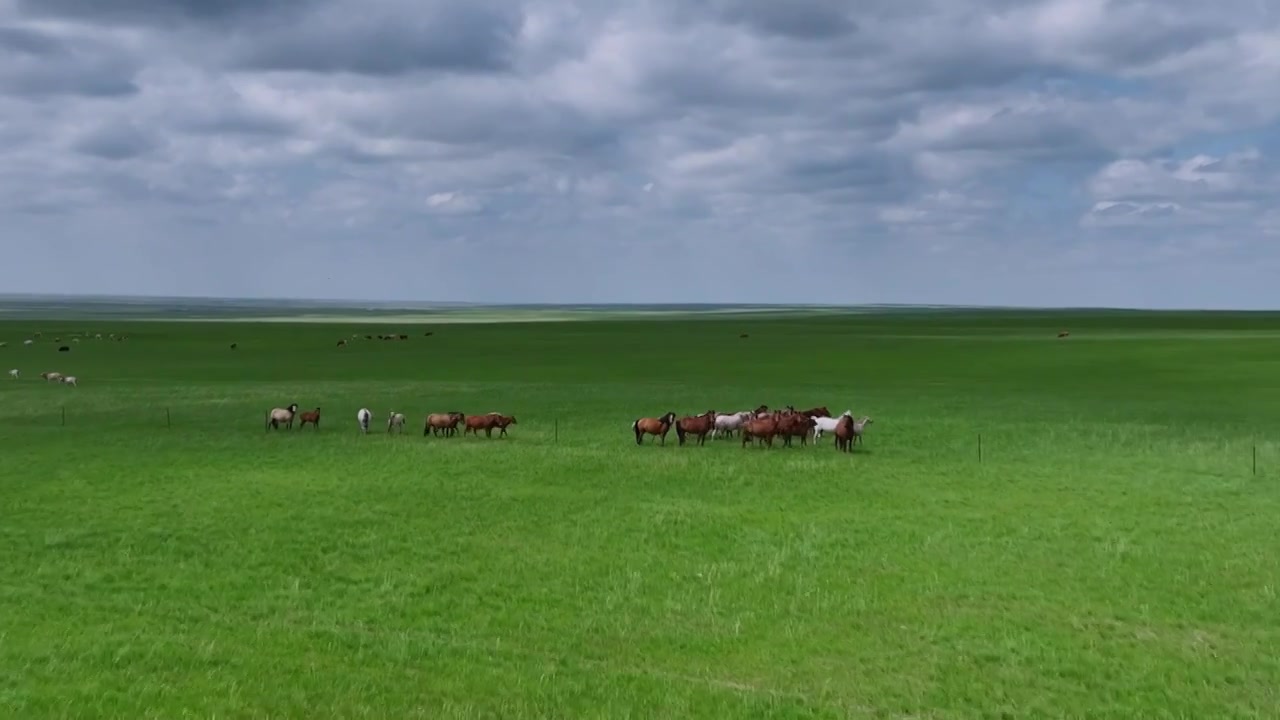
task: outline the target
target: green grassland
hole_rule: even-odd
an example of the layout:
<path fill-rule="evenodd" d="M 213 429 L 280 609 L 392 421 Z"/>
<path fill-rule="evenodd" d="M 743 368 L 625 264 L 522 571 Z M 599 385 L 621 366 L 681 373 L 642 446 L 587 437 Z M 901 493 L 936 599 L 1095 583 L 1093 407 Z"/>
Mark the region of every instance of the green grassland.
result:
<path fill-rule="evenodd" d="M 803 717 L 838 718 L 1259 718 L 1280 716 L 1280 445 L 1280 315 L 968 312 L 646 319 L 544 323 L 348 324 L 25 319 L 0 322 L 0 369 L 20 368 L 24 377 L 0 385 L 0 717 L 232 718 Z M 728 439 L 697 447 L 635 445 L 629 426 L 639 415 L 745 409 L 760 404 L 849 409 L 876 419 L 853 455 L 830 446 L 758 449 Z M 514 413 L 510 438 L 422 437 L 425 412 Z M 264 431 L 264 411 L 293 402 L 323 409 L 320 430 Z M 124 342 L 87 338 L 60 354 L 53 339 L 87 331 L 128 335 Z M 403 437 L 384 432 L 389 409 L 410 415 Z M 80 388 L 43 383 L 44 369 L 78 375 Z M 359 435 L 354 414 L 364 405 L 375 412 L 374 433 Z M 364 341 L 380 332 L 407 332 L 407 341 Z"/>

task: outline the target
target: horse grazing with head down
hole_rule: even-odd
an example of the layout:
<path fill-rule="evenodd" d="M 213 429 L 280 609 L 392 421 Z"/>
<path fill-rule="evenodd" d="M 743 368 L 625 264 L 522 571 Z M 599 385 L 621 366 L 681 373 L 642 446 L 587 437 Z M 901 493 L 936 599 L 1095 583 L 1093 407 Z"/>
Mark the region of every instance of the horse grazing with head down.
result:
<path fill-rule="evenodd" d="M 790 448 L 793 437 L 799 437 L 802 446 L 806 444 L 807 438 L 814 428 L 816 423 L 814 418 L 801 413 L 793 413 L 779 417 L 778 426 L 778 432 L 783 438 L 783 445 Z"/>
<path fill-rule="evenodd" d="M 387 425 L 387 432 L 390 433 L 392 431 L 393 427 L 398 429 L 401 434 L 403 433 L 403 428 L 405 420 L 405 414 L 392 411 L 389 414 Z"/>
<path fill-rule="evenodd" d="M 684 446 L 686 434 L 696 436 L 698 445 L 705 445 L 706 435 L 714 430 L 716 415 L 715 410 L 710 410 L 701 415 L 682 418 L 675 423 L 679 446 Z"/>
<path fill-rule="evenodd" d="M 644 435 L 649 434 L 657 436 L 661 439 L 661 444 L 665 446 L 665 438 L 676 420 L 676 413 L 669 412 L 659 418 L 640 418 L 631 423 L 637 445 L 642 445 Z"/>
<path fill-rule="evenodd" d="M 425 436 L 429 433 L 438 436 L 443 432 L 445 437 L 455 434 L 457 430 L 457 426 L 465 417 L 462 412 L 454 411 L 445 413 L 431 413 L 426 418 L 423 435 Z"/>
<path fill-rule="evenodd" d="M 507 435 L 507 427 L 518 423 L 515 416 L 502 414 L 497 412 L 490 412 L 489 415 L 496 418 L 493 427 L 500 430 L 499 438 Z"/>
<path fill-rule="evenodd" d="M 776 413 L 762 417 L 756 417 L 743 423 L 741 429 L 742 443 L 743 449 L 754 439 L 759 438 L 771 448 L 773 444 L 773 439 L 778 433 L 781 415 Z"/>

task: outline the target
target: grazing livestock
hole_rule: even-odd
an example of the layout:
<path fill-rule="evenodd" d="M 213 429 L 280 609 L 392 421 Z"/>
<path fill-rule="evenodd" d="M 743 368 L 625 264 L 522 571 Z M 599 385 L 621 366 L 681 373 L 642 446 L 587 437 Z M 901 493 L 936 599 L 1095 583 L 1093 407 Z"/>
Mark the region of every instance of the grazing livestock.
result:
<path fill-rule="evenodd" d="M 430 331 L 424 333 L 424 337 L 428 337 L 433 336 L 434 333 Z"/>
<path fill-rule="evenodd" d="M 70 352 L 71 348 L 69 346 L 63 345 L 58 348 L 59 353 L 60 352 Z"/>
<path fill-rule="evenodd" d="M 15 368 L 9 371 L 9 376 L 14 379 L 17 379 L 19 376 L 19 370 Z"/>
<path fill-rule="evenodd" d="M 659 418 L 640 418 L 634 421 L 631 426 L 634 432 L 637 446 L 643 444 L 643 435 L 650 434 L 660 437 L 662 445 L 665 445 L 665 438 L 676 420 L 676 413 L 669 412 Z"/>
<path fill-rule="evenodd" d="M 717 415 L 714 422 L 714 426 L 711 433 L 713 439 L 720 436 L 722 433 L 731 436 L 737 431 L 740 431 L 742 424 L 753 416 L 753 413 L 749 411 L 744 411 L 728 415 Z"/>
<path fill-rule="evenodd" d="M 234 342 L 230 344 L 230 349 L 235 351 L 238 347 L 238 343 Z"/>
<path fill-rule="evenodd" d="M 400 340 L 407 340 L 409 336 L 406 334 L 400 334 L 399 337 Z"/>
<path fill-rule="evenodd" d="M 750 337 L 748 333 L 743 333 L 739 335 L 740 340 L 741 339 L 745 339 Z"/>
<path fill-rule="evenodd" d="M 1065 338 L 1069 337 L 1070 333 L 1064 330 L 1059 332 L 1057 337 L 1060 338 Z"/>
<path fill-rule="evenodd" d="M 285 408 L 273 408 L 267 413 L 266 420 L 266 430 L 274 429 L 278 429 L 281 424 L 291 429 L 294 417 L 298 410 L 298 405 L 294 403 Z"/>
<path fill-rule="evenodd" d="M 361 432 L 367 434 L 372 416 L 371 412 L 366 408 L 361 408 L 356 415 Z"/>
<path fill-rule="evenodd" d="M 863 444 L 863 435 L 865 427 L 873 422 L 872 418 L 864 416 L 853 423 L 853 442 L 857 444 Z"/>
<path fill-rule="evenodd" d="M 493 414 L 488 414 L 484 415 L 476 415 L 466 416 L 463 422 L 464 427 L 463 434 L 473 433 L 478 436 L 480 430 L 484 430 L 487 437 L 492 437 L 492 431 L 497 425 L 499 417 Z"/>
<path fill-rule="evenodd" d="M 815 427 L 815 418 L 799 413 L 793 413 L 780 418 L 778 424 L 778 432 L 783 438 L 783 445 L 790 448 L 793 437 L 799 437 L 801 445 L 805 445 L 808 437 Z"/>
<path fill-rule="evenodd" d="M 345 339 L 342 339 L 337 342 L 337 347 L 345 347 L 347 343 Z"/>
<path fill-rule="evenodd" d="M 743 449 L 754 439 L 759 438 L 772 449 L 774 437 L 778 434 L 779 415 L 770 415 L 772 416 L 757 417 L 743 423 L 741 429 L 742 443 Z"/>
<path fill-rule="evenodd" d="M 300 425 L 300 429 L 305 427 L 308 422 L 312 424 L 314 428 L 318 430 L 318 426 L 320 419 L 320 408 L 316 407 L 313 411 L 305 411 L 300 414 L 301 423 Z"/>
<path fill-rule="evenodd" d="M 65 384 L 78 387 L 78 382 L 76 376 L 65 376 L 62 381 Z"/>
<path fill-rule="evenodd" d="M 8 342 L 0 342 L 0 347 L 7 347 Z"/>
<path fill-rule="evenodd" d="M 392 411 L 389 415 L 387 426 L 387 432 L 390 433 L 393 427 L 397 427 L 402 435 L 403 429 L 405 418 L 403 414 Z"/>
<path fill-rule="evenodd" d="M 457 432 L 457 426 L 465 417 L 463 413 L 458 411 L 453 411 L 445 413 L 434 413 L 427 415 L 423 435 L 425 436 L 430 432 L 438 437 L 443 431 L 444 437 L 449 437 Z"/>
<path fill-rule="evenodd" d="M 24 340 L 24 346 L 28 346 L 32 345 L 34 341 L 30 339 L 26 339 L 28 340 Z"/>
<path fill-rule="evenodd" d="M 494 427 L 500 430 L 499 438 L 507 435 L 507 427 L 518 423 L 515 416 L 504 415 L 497 412 L 490 412 L 489 415 L 496 418 Z"/>
<path fill-rule="evenodd" d="M 815 417 L 814 439 L 816 447 L 817 442 L 822 436 L 824 432 L 833 432 L 840 418 L 824 417 Z M 840 417 L 852 416 L 851 410 L 846 410 Z"/>
<path fill-rule="evenodd" d="M 696 436 L 698 445 L 704 445 L 707 434 L 714 430 L 716 414 L 712 409 L 701 415 L 682 418 L 675 424 L 678 440 L 678 445 L 684 446 L 686 435 Z"/>
<path fill-rule="evenodd" d="M 60 382 L 64 376 L 62 373 L 50 371 L 41 373 L 41 377 L 45 379 L 50 382 Z"/>
<path fill-rule="evenodd" d="M 824 406 L 813 408 L 807 410 L 801 411 L 801 414 L 811 417 L 830 417 L 830 411 Z"/>
<path fill-rule="evenodd" d="M 843 415 L 839 419 L 833 433 L 835 440 L 836 451 L 849 452 L 854 434 L 854 421 L 851 415 Z"/>

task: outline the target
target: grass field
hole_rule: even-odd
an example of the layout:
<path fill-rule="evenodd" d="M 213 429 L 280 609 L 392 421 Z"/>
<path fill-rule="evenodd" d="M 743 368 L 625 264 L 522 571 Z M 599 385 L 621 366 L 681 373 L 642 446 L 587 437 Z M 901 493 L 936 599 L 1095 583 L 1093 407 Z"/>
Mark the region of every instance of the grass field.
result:
<path fill-rule="evenodd" d="M 836 718 L 1272 718 L 1280 716 L 1280 445 L 1280 315 L 956 313 L 421 326 L 32 320 L 0 322 L 0 366 L 23 371 L 0 387 L 0 717 L 230 718 L 807 717 Z M 635 445 L 628 426 L 637 416 L 749 408 L 759 404 L 827 407 L 875 417 L 864 446 L 848 456 L 831 448 L 744 449 L 734 440 L 693 447 Z M 516 414 L 509 439 L 421 437 L 423 414 L 453 409 Z M 263 432 L 264 411 L 293 402 L 323 410 L 321 430 Z M 52 339 L 80 331 L 126 333 L 126 342 L 87 339 L 61 354 Z M 339 337 L 400 331 L 410 340 L 333 346 Z M 374 434 L 359 436 L 353 416 L 362 405 L 375 411 Z M 403 437 L 383 432 L 390 409 L 411 416 Z M 78 375 L 79 389 L 42 382 L 43 369 Z"/>

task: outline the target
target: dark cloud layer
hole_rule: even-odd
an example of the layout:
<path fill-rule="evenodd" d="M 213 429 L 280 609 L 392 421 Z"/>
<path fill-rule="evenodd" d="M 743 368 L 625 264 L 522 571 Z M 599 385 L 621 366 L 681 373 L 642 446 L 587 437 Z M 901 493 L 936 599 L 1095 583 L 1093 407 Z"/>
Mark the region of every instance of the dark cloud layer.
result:
<path fill-rule="evenodd" d="M 0 284 L 13 290 L 336 296 L 509 301 L 630 300 L 1087 304 L 1275 305 L 1280 298 L 1262 271 L 1277 264 L 1280 211 L 1273 210 L 1280 115 L 1280 12 L 1252 0 L 1081 0 L 950 2 L 704 0 L 606 4 L 561 0 L 288 0 L 268 4 L 243 0 L 0 0 L 0 238 L 8 255 Z"/>

